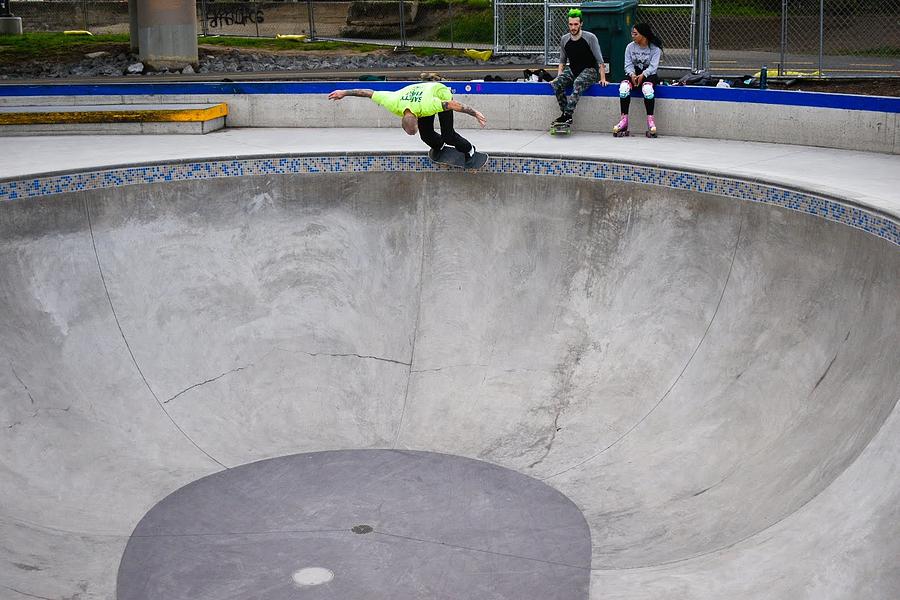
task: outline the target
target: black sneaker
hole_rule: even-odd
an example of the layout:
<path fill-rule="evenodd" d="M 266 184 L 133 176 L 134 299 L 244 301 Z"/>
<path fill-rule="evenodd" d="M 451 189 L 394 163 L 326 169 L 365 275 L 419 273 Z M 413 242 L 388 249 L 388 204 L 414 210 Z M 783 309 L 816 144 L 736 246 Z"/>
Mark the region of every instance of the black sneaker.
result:
<path fill-rule="evenodd" d="M 438 155 L 440 151 L 434 148 L 430 148 L 428 154 L 429 158 L 434 162 L 436 162 Z"/>
<path fill-rule="evenodd" d="M 562 113 L 558 118 L 553 121 L 554 124 L 558 124 L 565 123 L 568 119 L 570 122 L 571 118 L 566 113 Z"/>
<path fill-rule="evenodd" d="M 571 114 L 564 113 L 562 117 L 563 120 L 560 122 L 571 126 L 573 121 L 573 115 Z"/>

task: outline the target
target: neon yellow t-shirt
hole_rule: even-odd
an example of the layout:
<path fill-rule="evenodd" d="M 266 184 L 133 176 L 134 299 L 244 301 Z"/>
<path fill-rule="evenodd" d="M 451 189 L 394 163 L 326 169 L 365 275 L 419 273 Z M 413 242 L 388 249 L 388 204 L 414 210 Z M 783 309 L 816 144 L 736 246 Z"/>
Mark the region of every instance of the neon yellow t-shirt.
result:
<path fill-rule="evenodd" d="M 378 91 L 373 93 L 372 100 L 398 116 L 402 116 L 407 108 L 417 117 L 431 116 L 443 111 L 443 102 L 452 100 L 452 93 L 448 87 L 438 82 L 425 82 L 407 86 L 394 92 Z"/>

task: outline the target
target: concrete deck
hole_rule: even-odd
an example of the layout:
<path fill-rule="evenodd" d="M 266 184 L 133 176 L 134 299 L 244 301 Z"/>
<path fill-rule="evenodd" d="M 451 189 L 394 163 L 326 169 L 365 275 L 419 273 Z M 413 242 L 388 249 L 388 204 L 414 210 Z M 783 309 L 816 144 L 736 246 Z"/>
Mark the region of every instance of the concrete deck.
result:
<path fill-rule="evenodd" d="M 159 599 L 289 598 L 480 599 L 894 599 L 900 588 L 900 247 L 813 215 L 695 192 L 612 181 L 464 172 L 272 175 L 123 186 L 0 205 L 0 598 Z M 496 154 L 573 156 L 656 165 L 768 181 L 836 197 L 900 218 L 900 157 L 792 146 L 662 137 L 654 140 L 581 134 L 562 139 L 532 132 L 465 131 L 480 150 Z M 323 152 L 423 151 L 421 144 L 398 129 L 228 130 L 204 136 L 15 138 L 0 166 L 0 178 L 179 159 Z M 305 568 L 327 569 L 335 578 L 324 585 L 298 587 L 296 573 Z"/>
<path fill-rule="evenodd" d="M 691 138 L 661 137 L 654 140 L 638 137 L 617 139 L 609 135 L 577 133 L 568 138 L 556 138 L 544 132 L 525 131 L 467 130 L 463 133 L 481 150 L 492 153 L 578 157 L 636 163 L 722 174 L 786 185 L 843 198 L 900 217 L 900 156 L 894 155 L 788 145 Z M 19 137 L 9 142 L 11 150 L 0 164 L 0 178 L 17 177 L 33 174 L 158 161 L 218 157 L 258 156 L 284 153 L 425 151 L 419 138 L 406 136 L 398 127 L 394 130 L 347 128 L 297 129 L 270 129 L 262 128 L 228 129 L 203 136 L 167 136 L 163 138 L 119 136 L 65 137 Z"/>

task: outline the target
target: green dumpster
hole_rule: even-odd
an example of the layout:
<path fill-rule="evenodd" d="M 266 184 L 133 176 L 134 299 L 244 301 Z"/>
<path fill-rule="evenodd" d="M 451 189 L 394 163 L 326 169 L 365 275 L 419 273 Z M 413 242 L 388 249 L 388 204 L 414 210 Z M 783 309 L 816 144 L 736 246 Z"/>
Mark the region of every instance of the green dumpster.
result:
<path fill-rule="evenodd" d="M 582 29 L 592 32 L 597 36 L 604 59 L 609 65 L 607 80 L 611 82 L 618 82 L 625 78 L 624 65 L 624 54 L 627 44 L 631 42 L 631 31 L 635 23 L 638 0 L 600 0 L 582 3 L 579 7 L 582 11 Z"/>

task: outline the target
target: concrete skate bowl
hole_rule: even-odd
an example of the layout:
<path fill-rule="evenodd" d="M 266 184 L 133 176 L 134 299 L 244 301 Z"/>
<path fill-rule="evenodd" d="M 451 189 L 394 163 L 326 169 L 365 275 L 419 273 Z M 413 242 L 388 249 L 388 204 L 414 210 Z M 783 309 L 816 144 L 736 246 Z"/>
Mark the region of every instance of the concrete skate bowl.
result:
<path fill-rule="evenodd" d="M 421 155 L 262 158 L 125 168 L 0 183 L 0 445 L 0 549 L 0 598 L 392 598 L 895 598 L 900 590 L 900 420 L 895 409 L 900 381 L 900 236 L 895 220 L 839 201 L 770 185 L 648 167 L 550 158 L 498 157 L 477 175 L 435 168 Z"/>

